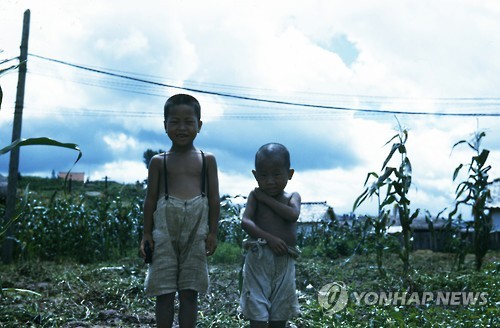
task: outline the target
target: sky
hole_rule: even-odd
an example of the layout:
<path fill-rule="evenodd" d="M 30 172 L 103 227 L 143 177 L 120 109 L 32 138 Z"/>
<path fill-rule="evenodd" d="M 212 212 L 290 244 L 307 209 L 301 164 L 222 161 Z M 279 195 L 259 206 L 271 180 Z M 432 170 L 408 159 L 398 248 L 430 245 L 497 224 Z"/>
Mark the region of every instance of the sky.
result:
<path fill-rule="evenodd" d="M 485 131 L 482 147 L 490 150 L 491 179 L 500 177 L 500 42 L 500 4 L 495 0 L 345 1 L 324 0 L 310 1 L 142 1 L 21 1 L 1 0 L 0 8 L 0 62 L 19 56 L 23 15 L 26 8 L 31 12 L 28 67 L 21 137 L 45 137 L 78 144 L 84 154 L 72 171 L 83 172 L 91 180 L 108 179 L 123 183 L 142 181 L 148 176 L 142 153 L 147 149 L 169 149 L 170 143 L 163 129 L 163 106 L 167 98 L 177 93 L 190 93 L 201 102 L 203 127 L 195 142 L 196 147 L 214 154 L 218 163 L 221 195 L 247 195 L 257 185 L 252 175 L 255 151 L 266 142 L 279 142 L 288 147 L 295 173 L 286 190 L 300 192 L 303 202 L 326 201 L 339 214 L 351 212 L 354 201 L 362 191 L 368 172 L 379 173 L 393 143 L 386 144 L 397 132 L 398 125 L 408 130 L 407 152 L 413 168 L 410 196 L 412 210 L 419 208 L 434 216 L 453 207 L 457 183 L 465 179 L 465 172 L 453 182 L 453 170 L 461 163 L 468 164 L 475 153 L 464 144 L 452 149 L 459 140 L 469 140 L 477 129 Z M 51 177 L 51 172 L 68 171 L 77 157 L 76 151 L 43 146 L 21 148 L 20 174 Z M 4 97 L 0 114 L 0 138 L 2 147 L 10 143 L 17 81 L 17 70 L 0 77 Z M 376 214 L 377 208 L 373 198 L 356 210 L 356 214 Z M 8 154 L 0 157 L 0 174 L 8 173 Z M 388 165 L 399 166 L 398 157 Z M 14 60 L 0 66 L 15 64 Z"/>

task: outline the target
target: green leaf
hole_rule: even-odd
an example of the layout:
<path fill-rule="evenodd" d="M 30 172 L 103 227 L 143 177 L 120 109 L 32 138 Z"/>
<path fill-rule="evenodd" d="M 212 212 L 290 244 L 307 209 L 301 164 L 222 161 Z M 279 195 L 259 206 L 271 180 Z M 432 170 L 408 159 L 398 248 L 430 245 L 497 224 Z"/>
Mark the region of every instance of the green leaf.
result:
<path fill-rule="evenodd" d="M 393 195 L 389 195 L 389 196 L 385 198 L 385 200 L 381 203 L 381 207 L 383 207 L 391 204 L 397 201 L 395 197 Z"/>
<path fill-rule="evenodd" d="M 363 193 L 359 196 L 358 196 L 353 205 L 353 212 L 367 199 L 368 195 L 368 188 L 363 191 Z"/>
<path fill-rule="evenodd" d="M 21 140 L 21 139 L 16 140 L 6 147 L 0 149 L 0 156 L 8 152 L 17 147 L 34 145 L 38 145 L 55 146 L 75 150 L 79 152 L 79 155 L 75 163 L 81 158 L 82 154 L 77 144 L 71 143 L 64 143 L 45 137 L 40 137 L 36 138 L 30 138 Z"/>
<path fill-rule="evenodd" d="M 457 146 L 464 143 L 467 143 L 467 140 L 461 140 L 457 142 L 452 146 L 452 150 L 453 149 Z"/>
<path fill-rule="evenodd" d="M 404 171 L 408 173 L 405 174 L 411 175 L 412 171 L 412 166 L 409 158 L 407 157 L 405 157 L 402 164 Z"/>
<path fill-rule="evenodd" d="M 14 288 L 2 288 L 2 292 L 20 293 L 25 293 L 30 294 L 41 297 L 43 295 L 41 294 L 31 290 L 26 289 Z"/>
<path fill-rule="evenodd" d="M 397 134 L 395 135 L 384 144 L 384 146 L 389 144 L 390 143 L 395 139 L 399 137 L 399 134 Z"/>
<path fill-rule="evenodd" d="M 476 161 L 480 168 L 481 167 L 485 164 L 485 163 L 489 155 L 489 150 L 485 149 L 483 149 L 479 156 L 475 157 Z"/>
<path fill-rule="evenodd" d="M 406 149 L 405 145 L 401 143 L 402 144 L 399 144 L 398 150 L 400 154 L 406 154 Z"/>
<path fill-rule="evenodd" d="M 0 237 L 4 235 L 7 231 L 8 229 L 21 215 L 28 202 L 29 190 L 29 184 L 25 189 L 23 198 L 20 205 L 15 211 L 9 221 L 2 227 L 0 227 Z"/>
<path fill-rule="evenodd" d="M 455 170 L 453 174 L 453 180 L 454 182 L 459 172 L 463 167 L 463 164 L 460 164 Z"/>
<path fill-rule="evenodd" d="M 79 153 L 77 158 L 73 164 L 71 168 L 66 175 L 65 180 L 65 184 L 68 178 L 69 173 L 76 164 L 80 159 L 82 157 L 82 153 L 78 145 L 73 143 L 63 143 L 56 140 L 45 137 L 39 137 L 37 138 L 19 139 L 13 142 L 9 145 L 0 150 L 0 156 L 8 152 L 17 147 L 25 146 L 40 145 L 53 146 L 75 150 Z"/>
<path fill-rule="evenodd" d="M 377 173 L 373 172 L 369 172 L 371 173 L 368 173 L 364 183 L 365 187 L 368 182 L 370 177 L 371 176 L 372 176 L 376 178 L 377 180 L 378 178 L 379 177 Z"/>
<path fill-rule="evenodd" d="M 391 167 L 386 167 L 386 168 L 383 174 L 378 178 L 378 182 L 377 182 L 379 186 L 383 186 L 386 182 L 390 176 L 393 172 L 396 172 L 396 169 Z"/>
<path fill-rule="evenodd" d="M 400 146 L 400 144 L 399 143 L 395 143 L 394 145 L 393 143 L 391 150 L 389 154 L 385 160 L 383 164 L 382 168 L 383 170 L 391 159 L 396 150 L 398 150 Z"/>

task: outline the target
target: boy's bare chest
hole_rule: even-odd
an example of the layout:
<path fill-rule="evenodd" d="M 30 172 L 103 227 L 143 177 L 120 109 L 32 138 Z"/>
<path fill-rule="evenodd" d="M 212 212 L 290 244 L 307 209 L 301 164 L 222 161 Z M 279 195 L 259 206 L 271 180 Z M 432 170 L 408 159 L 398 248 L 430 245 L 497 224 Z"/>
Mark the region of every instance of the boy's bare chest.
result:
<path fill-rule="evenodd" d="M 169 190 L 172 192 L 175 190 L 186 190 L 191 191 L 188 193 L 200 193 L 201 177 L 201 166 L 191 165 L 182 165 L 181 166 L 171 167 L 167 168 L 167 178 Z"/>
<path fill-rule="evenodd" d="M 201 164 L 200 166 L 196 165 L 192 165 L 179 163 L 179 165 L 170 165 L 170 162 L 167 167 L 167 171 L 168 177 L 173 177 L 171 178 L 180 177 L 199 177 L 201 173 Z"/>
<path fill-rule="evenodd" d="M 167 161 L 166 169 L 168 189 L 170 195 L 185 199 L 188 199 L 200 194 L 201 192 L 202 165 L 198 158 L 191 158 L 191 160 L 180 160 L 176 158 L 168 158 Z"/>
<path fill-rule="evenodd" d="M 166 165 L 166 169 L 169 176 L 186 177 L 196 177 L 200 176 L 202 168 L 202 163 L 197 155 L 181 156 L 174 156 L 170 155 L 167 159 Z"/>
<path fill-rule="evenodd" d="M 259 203 L 256 209 L 254 221 L 257 226 L 271 234 L 284 240 L 287 244 L 292 246 L 296 244 L 296 223 L 291 222 L 287 221 L 277 214 L 270 208 L 264 204 Z"/>
<path fill-rule="evenodd" d="M 255 217 L 255 222 L 260 226 L 270 227 L 271 226 L 281 226 L 287 222 L 277 214 L 271 208 L 266 205 L 262 203 L 258 203 L 256 208 Z"/>

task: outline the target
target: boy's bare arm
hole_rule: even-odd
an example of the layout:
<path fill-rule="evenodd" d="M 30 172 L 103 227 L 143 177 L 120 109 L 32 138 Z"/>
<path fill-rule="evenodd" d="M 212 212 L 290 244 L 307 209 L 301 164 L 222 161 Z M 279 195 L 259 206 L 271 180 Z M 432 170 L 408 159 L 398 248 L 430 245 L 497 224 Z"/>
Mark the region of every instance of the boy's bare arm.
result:
<path fill-rule="evenodd" d="M 256 238 L 261 238 L 267 241 L 269 246 L 276 254 L 281 255 L 286 255 L 287 253 L 288 246 L 285 241 L 264 230 L 257 225 L 254 220 L 257 205 L 257 201 L 254 190 L 248 196 L 247 202 L 243 216 L 242 221 L 242 227 L 251 237 Z"/>
<path fill-rule="evenodd" d="M 208 190 L 209 212 L 209 233 L 207 237 L 206 247 L 206 251 L 207 255 L 212 255 L 215 251 L 217 247 L 217 238 L 218 224 L 220 213 L 220 202 L 219 187 L 218 178 L 217 165 L 215 157 L 211 154 L 206 154 L 207 165 L 208 183 Z"/>
<path fill-rule="evenodd" d="M 143 212 L 144 216 L 143 223 L 143 235 L 141 243 L 141 253 L 145 257 L 144 244 L 145 240 L 149 241 L 151 248 L 154 249 L 154 242 L 152 238 L 153 220 L 153 214 L 155 210 L 158 197 L 159 177 L 160 170 L 161 164 L 161 158 L 156 156 L 151 159 L 148 170 L 148 182 L 147 186 L 146 195 L 143 206 Z"/>
<path fill-rule="evenodd" d="M 295 192 L 291 194 L 290 201 L 286 204 L 281 202 L 273 197 L 270 196 L 258 188 L 255 188 L 255 195 L 257 200 L 265 204 L 269 207 L 279 216 L 285 220 L 291 222 L 296 222 L 298 219 L 300 214 L 301 198 L 299 194 Z"/>

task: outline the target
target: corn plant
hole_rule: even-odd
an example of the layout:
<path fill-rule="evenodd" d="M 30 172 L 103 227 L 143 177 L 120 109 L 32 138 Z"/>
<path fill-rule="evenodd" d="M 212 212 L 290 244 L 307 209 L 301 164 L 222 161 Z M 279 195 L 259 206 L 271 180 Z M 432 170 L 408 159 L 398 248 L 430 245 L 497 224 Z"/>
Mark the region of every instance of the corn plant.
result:
<path fill-rule="evenodd" d="M 221 213 L 220 218 L 218 225 L 218 241 L 225 243 L 229 243 L 237 245 L 241 247 L 243 240 L 246 236 L 246 232 L 241 228 L 241 220 L 240 213 L 242 209 L 242 206 L 234 203 L 232 197 L 226 195 L 221 198 L 220 204 L 221 208 Z M 235 197 L 242 197 L 238 195 Z"/>
<path fill-rule="evenodd" d="M 38 138 L 18 139 L 0 150 L 0 155 L 3 155 L 17 147 L 26 146 L 40 145 L 53 146 L 75 150 L 79 152 L 78 156 L 73 165 L 74 166 L 81 159 L 82 153 L 77 144 L 69 143 L 63 143 L 49 138 L 43 137 Z M 20 213 L 16 212 L 11 217 L 5 218 L 4 222 L 0 226 L 0 241 L 4 234 L 11 235 L 9 230 L 13 223 L 20 217 Z M 68 177 L 69 171 L 65 179 L 65 184 Z M 26 191 L 25 195 L 28 195 L 28 192 Z M 9 248 L 9 252 L 13 251 Z"/>
<path fill-rule="evenodd" d="M 384 208 L 381 203 L 380 186 L 375 182 L 358 197 L 353 206 L 353 211 L 355 211 L 366 198 L 366 197 L 376 195 L 378 208 L 378 217 L 367 217 L 365 224 L 366 228 L 365 231 L 373 228 L 372 238 L 362 238 L 365 239 L 369 239 L 375 248 L 377 267 L 381 277 L 385 276 L 385 272 L 383 268 L 383 254 L 387 244 L 383 241 L 387 238 L 387 230 L 389 223 L 389 217 L 390 211 Z M 380 177 L 376 172 L 370 172 L 367 176 L 364 185 L 366 186 L 372 176 L 377 182 Z"/>
<path fill-rule="evenodd" d="M 479 271 L 482 265 L 483 259 L 488 249 L 489 236 L 491 228 L 491 217 L 486 205 L 487 200 L 491 197 L 489 188 L 490 184 L 488 172 L 492 167 L 486 164 L 489 154 L 489 150 L 482 148 L 481 145 L 482 138 L 486 135 L 484 131 L 476 131 L 470 140 L 461 140 L 454 144 L 452 149 L 461 144 L 467 144 L 475 153 L 469 164 L 459 164 L 455 170 L 453 176 L 454 182 L 462 168 L 468 167 L 468 175 L 466 180 L 460 182 L 457 187 L 455 192 L 456 194 L 454 211 L 450 212 L 450 218 L 457 214 L 460 205 L 470 206 L 472 210 L 472 215 L 474 222 L 474 247 L 476 269 Z"/>
<path fill-rule="evenodd" d="M 87 263 L 118 258 L 128 254 L 132 250 L 137 249 L 142 224 L 142 201 L 139 197 L 125 201 L 118 195 L 115 197 L 55 196 L 48 200 L 30 199 L 20 219 L 16 223 L 16 237 L 18 241 L 18 247 L 17 254 L 24 259 L 59 260 L 71 259 L 83 263 Z"/>
<path fill-rule="evenodd" d="M 431 237 L 431 244 L 437 249 L 445 252 L 454 254 L 453 266 L 459 271 L 461 270 L 465 260 L 466 255 L 471 251 L 471 244 L 468 238 L 470 225 L 462 220 L 462 216 L 460 213 L 455 219 L 449 216 L 446 218 L 441 215 L 446 211 L 446 207 L 433 218 L 430 212 L 426 211 L 425 217 Z M 440 223 L 440 228 L 436 229 L 435 224 Z M 465 232 L 463 230 L 465 226 Z"/>
<path fill-rule="evenodd" d="M 408 193 L 411 185 L 412 175 L 412 168 L 411 163 L 407 154 L 406 144 L 408 137 L 408 131 L 402 128 L 398 120 L 398 133 L 391 138 L 385 145 L 394 142 L 390 151 L 382 166 L 381 174 L 374 172 L 368 173 L 365 183 L 366 188 L 354 202 L 353 209 L 358 208 L 361 204 L 374 195 L 378 197 L 378 204 L 379 213 L 377 218 L 373 221 L 373 225 L 376 230 L 376 234 L 381 241 L 385 234 L 389 213 L 388 207 L 394 206 L 401 223 L 402 231 L 402 244 L 399 254 L 403 264 L 403 270 L 405 278 L 409 278 L 410 264 L 409 256 L 412 248 L 412 237 L 411 224 L 418 215 L 419 211 L 418 209 L 412 213 L 410 209 L 410 201 L 408 197 Z M 400 155 L 400 162 L 399 167 L 392 167 L 387 166 L 397 151 Z M 377 253 L 377 256 L 382 256 L 383 245 L 379 245 Z M 375 179 L 372 183 L 368 185 L 370 179 Z M 385 191 L 383 198 L 381 193 Z M 381 265 L 381 259 L 379 259 L 379 265 Z"/>
<path fill-rule="evenodd" d="M 44 145 L 53 146 L 72 149 L 78 151 L 79 155 L 73 165 L 73 166 L 78 162 L 82 155 L 82 153 L 78 146 L 78 145 L 70 143 L 62 143 L 56 140 L 44 137 L 38 138 L 18 139 L 14 141 L 9 145 L 1 149 L 0 150 L 0 155 L 3 155 L 9 152 L 13 149 L 23 146 L 36 145 Z M 9 215 L 4 213 L 6 217 L 2 225 L 0 225 L 0 241 L 4 234 L 10 235 L 11 233 L 10 228 L 19 216 L 19 214 Z M 25 64 L 25 61 L 17 65 L 13 65 L 9 67 L 5 68 L 0 68 L 0 76 L 10 71 L 18 68 L 22 63 Z M 10 242 L 6 246 L 6 253 L 11 253 L 12 251 Z M 3 92 L 0 86 L 0 109 L 2 104 Z M 10 61 L 11 60 L 1 60 L 0 65 Z M 67 174 L 65 181 L 65 183 L 68 176 Z"/>

